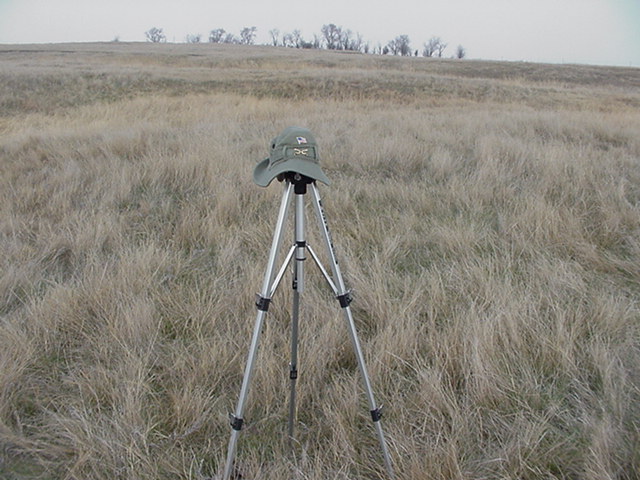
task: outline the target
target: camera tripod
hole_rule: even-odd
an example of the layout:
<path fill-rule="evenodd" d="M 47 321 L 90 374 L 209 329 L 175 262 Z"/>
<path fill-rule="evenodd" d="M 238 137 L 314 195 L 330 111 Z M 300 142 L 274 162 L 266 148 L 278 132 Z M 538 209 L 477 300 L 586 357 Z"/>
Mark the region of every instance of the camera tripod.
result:
<path fill-rule="evenodd" d="M 257 295 L 256 306 L 258 311 L 240 393 L 235 412 L 229 415 L 232 427 L 223 479 L 229 480 L 232 473 L 239 434 L 244 422 L 243 414 L 254 369 L 259 342 L 264 320 L 272 298 L 282 279 L 290 262 L 294 259 L 293 272 L 293 303 L 291 315 L 291 326 L 290 400 L 289 407 L 288 432 L 291 441 L 294 437 L 294 426 L 296 411 L 296 384 L 298 376 L 297 364 L 298 358 L 298 332 L 300 297 L 304 289 L 304 262 L 308 253 L 317 265 L 336 297 L 344 314 L 365 390 L 372 418 L 380 444 L 388 477 L 395 478 L 391 461 L 381 424 L 382 408 L 376 404 L 350 307 L 351 297 L 345 286 L 336 258 L 327 222 L 315 180 L 295 172 L 287 172 L 281 176 L 285 186 L 282 198 L 261 292 Z M 305 234 L 305 196 L 308 190 L 312 191 L 312 201 L 331 266 L 332 276 L 322 265 L 316 253 L 306 241 Z M 283 239 L 284 227 L 291 201 L 292 193 L 295 193 L 294 242 L 287 254 L 280 270 L 276 273 L 276 263 Z"/>

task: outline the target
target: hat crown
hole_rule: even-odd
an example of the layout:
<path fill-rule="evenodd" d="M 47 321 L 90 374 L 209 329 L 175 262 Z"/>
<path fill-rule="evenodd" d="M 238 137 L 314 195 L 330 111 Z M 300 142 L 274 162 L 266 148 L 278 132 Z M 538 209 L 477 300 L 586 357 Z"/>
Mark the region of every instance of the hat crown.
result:
<path fill-rule="evenodd" d="M 269 169 L 284 161 L 293 159 L 310 161 L 315 163 L 319 162 L 317 146 L 315 139 L 312 133 L 307 129 L 299 127 L 287 127 L 281 134 L 274 138 L 271 145 L 270 160 Z"/>

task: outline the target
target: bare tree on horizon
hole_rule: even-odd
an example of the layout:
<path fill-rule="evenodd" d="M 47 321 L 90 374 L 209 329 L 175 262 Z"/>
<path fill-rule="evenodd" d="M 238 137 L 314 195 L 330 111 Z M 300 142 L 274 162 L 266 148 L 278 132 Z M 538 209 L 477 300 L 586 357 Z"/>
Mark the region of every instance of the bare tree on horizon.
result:
<path fill-rule="evenodd" d="M 400 35 L 394 39 L 389 42 L 388 46 L 388 50 L 394 55 L 409 56 L 411 55 L 410 40 L 408 35 Z"/>
<path fill-rule="evenodd" d="M 273 46 L 278 46 L 279 40 L 280 30 L 278 29 L 273 29 L 269 31 L 269 35 L 271 36 L 271 38 Z"/>
<path fill-rule="evenodd" d="M 251 27 L 245 27 L 241 30 L 239 43 L 245 45 L 250 45 L 254 44 L 257 28 L 258 27 L 253 26 Z"/>
<path fill-rule="evenodd" d="M 153 43 L 162 43 L 166 42 L 166 37 L 163 32 L 162 28 L 153 27 L 145 32 L 145 37 L 146 35 L 147 40 Z"/>
<path fill-rule="evenodd" d="M 209 42 L 212 43 L 222 43 L 224 38 L 225 33 L 226 33 L 224 29 L 220 28 L 219 28 L 212 30 L 209 35 Z"/>
<path fill-rule="evenodd" d="M 429 39 L 424 45 L 423 54 L 424 57 L 429 57 L 429 58 L 434 56 L 438 50 L 441 41 L 440 37 L 436 37 L 434 36 Z"/>

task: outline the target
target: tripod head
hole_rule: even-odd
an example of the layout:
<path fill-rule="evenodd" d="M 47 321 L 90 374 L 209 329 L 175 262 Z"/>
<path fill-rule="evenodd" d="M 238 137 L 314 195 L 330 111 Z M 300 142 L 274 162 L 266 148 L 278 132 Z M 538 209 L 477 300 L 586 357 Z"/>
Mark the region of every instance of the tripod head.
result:
<path fill-rule="evenodd" d="M 290 171 L 282 173 L 277 176 L 277 180 L 281 182 L 283 181 L 287 181 L 294 185 L 294 194 L 307 194 L 307 185 L 314 183 L 315 179 L 308 177 L 297 172 Z"/>

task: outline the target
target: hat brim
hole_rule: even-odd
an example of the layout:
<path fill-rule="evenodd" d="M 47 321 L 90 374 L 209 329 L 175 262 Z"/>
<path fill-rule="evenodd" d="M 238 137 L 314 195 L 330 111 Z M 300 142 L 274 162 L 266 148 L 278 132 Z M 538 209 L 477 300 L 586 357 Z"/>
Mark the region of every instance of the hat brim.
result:
<path fill-rule="evenodd" d="M 315 180 L 317 180 L 329 185 L 330 181 L 321 169 L 318 164 L 313 163 L 306 160 L 293 159 L 285 160 L 269 169 L 269 157 L 256 165 L 253 175 L 255 183 L 262 187 L 267 187 L 271 182 L 275 178 L 282 173 L 289 172 L 299 173 Z"/>

